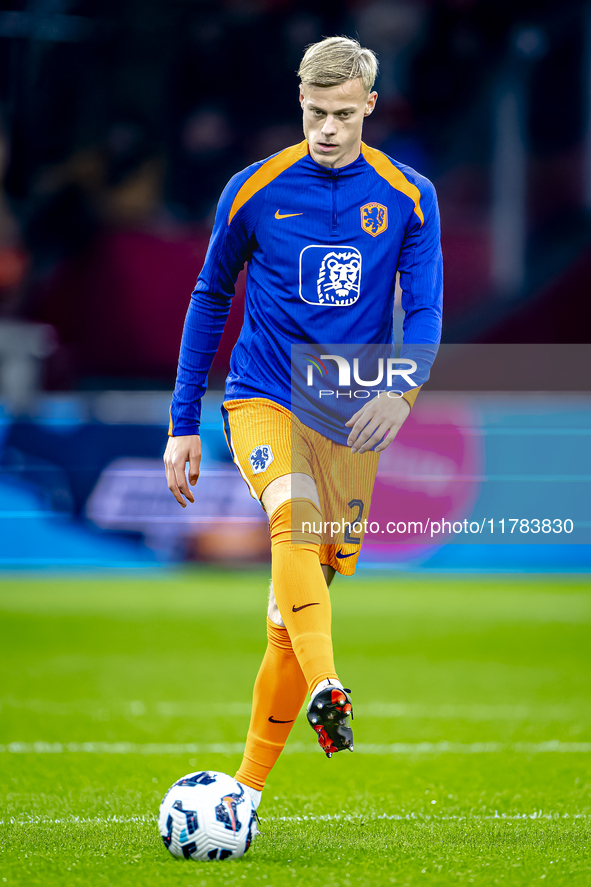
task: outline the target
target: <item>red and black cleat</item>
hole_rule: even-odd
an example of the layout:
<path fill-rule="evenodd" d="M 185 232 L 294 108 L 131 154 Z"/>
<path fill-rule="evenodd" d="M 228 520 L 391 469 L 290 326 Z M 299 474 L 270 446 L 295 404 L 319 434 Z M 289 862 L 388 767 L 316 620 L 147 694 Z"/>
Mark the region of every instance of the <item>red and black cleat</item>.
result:
<path fill-rule="evenodd" d="M 309 703 L 307 711 L 307 718 L 310 724 L 317 734 L 319 744 L 329 758 L 336 752 L 346 749 L 353 751 L 353 733 L 349 723 L 349 717 L 353 718 L 352 705 L 349 694 L 350 690 L 343 690 L 329 686 L 318 693 Z"/>

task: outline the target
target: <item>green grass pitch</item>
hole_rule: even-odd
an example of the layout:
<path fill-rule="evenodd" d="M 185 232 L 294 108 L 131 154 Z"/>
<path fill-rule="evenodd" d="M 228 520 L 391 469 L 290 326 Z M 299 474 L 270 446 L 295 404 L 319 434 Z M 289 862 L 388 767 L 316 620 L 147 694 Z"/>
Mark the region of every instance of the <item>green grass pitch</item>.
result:
<path fill-rule="evenodd" d="M 246 571 L 199 570 L 128 577 L 107 574 L 53 578 L 4 577 L 0 584 L 0 887 L 7 885 L 117 885 L 184 887 L 204 885 L 426 885 L 590 885 L 591 749 L 590 664 L 591 581 L 574 577 L 414 577 L 378 575 L 336 580 L 332 588 L 335 649 L 339 675 L 354 691 L 356 752 L 325 759 L 302 717 L 266 787 L 260 811 L 263 832 L 243 859 L 203 863 L 172 859 L 163 846 L 155 825 L 160 797 L 176 778 L 201 767 L 235 773 L 247 727 L 251 688 L 265 644 L 266 569 Z"/>

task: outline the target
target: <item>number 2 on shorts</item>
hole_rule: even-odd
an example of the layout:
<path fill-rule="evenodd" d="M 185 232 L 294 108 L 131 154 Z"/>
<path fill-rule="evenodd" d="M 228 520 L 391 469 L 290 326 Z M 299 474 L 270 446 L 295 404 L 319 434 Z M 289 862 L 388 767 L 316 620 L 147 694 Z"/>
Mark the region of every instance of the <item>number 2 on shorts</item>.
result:
<path fill-rule="evenodd" d="M 350 509 L 357 508 L 358 512 L 355 518 L 350 523 L 345 532 L 344 539 L 344 544 L 351 544 L 356 545 L 361 543 L 361 537 L 353 536 L 351 533 L 351 529 L 353 525 L 361 522 L 364 508 L 364 504 L 362 500 L 358 499 L 353 499 L 347 504 Z"/>

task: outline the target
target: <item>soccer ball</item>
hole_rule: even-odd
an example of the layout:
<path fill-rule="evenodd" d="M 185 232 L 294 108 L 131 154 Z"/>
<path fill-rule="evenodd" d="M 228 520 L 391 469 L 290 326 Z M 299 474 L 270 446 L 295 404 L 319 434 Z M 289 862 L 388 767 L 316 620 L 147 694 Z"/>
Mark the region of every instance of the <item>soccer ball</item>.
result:
<path fill-rule="evenodd" d="M 248 849 L 256 831 L 256 812 L 250 797 L 235 779 L 224 773 L 213 771 L 199 771 L 185 776 L 173 784 L 164 797 L 160 806 L 158 825 L 163 842 L 172 855 L 195 860 L 209 860 L 241 857 Z"/>

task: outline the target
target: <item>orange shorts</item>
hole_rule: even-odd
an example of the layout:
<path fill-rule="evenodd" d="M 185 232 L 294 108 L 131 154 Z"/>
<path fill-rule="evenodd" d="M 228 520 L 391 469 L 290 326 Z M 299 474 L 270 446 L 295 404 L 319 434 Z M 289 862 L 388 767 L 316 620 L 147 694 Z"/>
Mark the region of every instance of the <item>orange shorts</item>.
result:
<path fill-rule="evenodd" d="M 253 497 L 260 500 L 264 490 L 276 478 L 294 473 L 304 473 L 314 480 L 318 491 L 323 523 L 321 534 L 320 561 L 346 576 L 354 573 L 363 540 L 379 458 L 375 452 L 353 455 L 349 447 L 334 442 L 304 425 L 288 410 L 275 402 L 262 398 L 225 401 L 222 410 L 226 439 L 233 458 Z"/>

